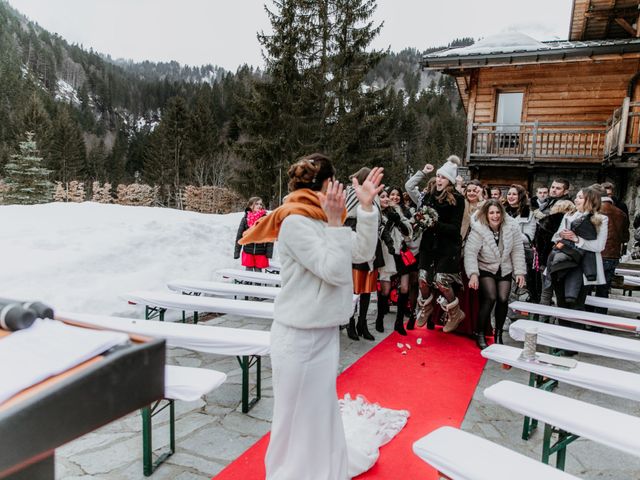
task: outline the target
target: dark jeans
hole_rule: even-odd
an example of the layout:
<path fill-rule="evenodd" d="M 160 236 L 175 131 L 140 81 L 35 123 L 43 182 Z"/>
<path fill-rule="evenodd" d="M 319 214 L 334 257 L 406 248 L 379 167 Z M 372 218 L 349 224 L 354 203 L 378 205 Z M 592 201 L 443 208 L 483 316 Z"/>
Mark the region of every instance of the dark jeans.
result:
<path fill-rule="evenodd" d="M 605 279 L 606 283 L 601 285 L 589 286 L 588 291 L 588 295 L 591 295 L 595 289 L 595 297 L 608 298 L 609 296 L 612 280 L 616 269 L 619 263 L 619 259 L 611 259 L 603 258 L 603 264 Z M 587 307 L 588 310 L 598 313 L 606 314 L 608 313 L 608 309 L 600 307 Z"/>
<path fill-rule="evenodd" d="M 557 306 L 563 308 L 567 308 L 575 310 L 585 310 L 585 301 L 588 289 L 588 287 L 583 284 L 580 288 L 576 298 L 571 301 L 567 301 L 565 294 L 565 281 L 566 277 L 559 278 L 555 275 L 552 275 L 552 280 L 553 290 L 556 296 Z M 584 329 L 584 325 L 579 323 L 558 319 L 558 325 L 579 329 Z M 576 268 L 574 272 L 570 273 L 573 274 L 582 276 L 582 271 Z"/>

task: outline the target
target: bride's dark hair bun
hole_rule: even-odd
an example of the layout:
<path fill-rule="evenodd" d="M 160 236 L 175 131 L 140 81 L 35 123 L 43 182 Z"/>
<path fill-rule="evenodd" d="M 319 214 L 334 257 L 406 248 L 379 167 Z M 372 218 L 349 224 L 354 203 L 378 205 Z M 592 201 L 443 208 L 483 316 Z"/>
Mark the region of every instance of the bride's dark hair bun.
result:
<path fill-rule="evenodd" d="M 289 191 L 294 191 L 303 188 L 307 188 L 317 191 L 321 190 L 323 182 L 328 178 L 332 178 L 335 174 L 335 170 L 329 158 L 319 153 L 315 153 L 304 157 L 295 162 L 288 170 L 289 182 Z"/>

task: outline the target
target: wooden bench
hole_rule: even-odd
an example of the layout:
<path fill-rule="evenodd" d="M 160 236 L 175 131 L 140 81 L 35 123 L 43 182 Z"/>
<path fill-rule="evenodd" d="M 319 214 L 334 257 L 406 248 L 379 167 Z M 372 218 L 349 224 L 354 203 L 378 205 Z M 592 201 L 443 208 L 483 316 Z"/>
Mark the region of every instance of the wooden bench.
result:
<path fill-rule="evenodd" d="M 167 285 L 170 290 L 184 294 L 191 294 L 198 295 L 202 294 L 223 297 L 249 297 L 269 299 L 271 300 L 275 299 L 282 289 L 278 287 L 250 285 L 225 282 L 183 280 L 169 281 Z"/>
<path fill-rule="evenodd" d="M 146 477 L 150 475 L 175 452 L 175 411 L 174 404 L 175 400 L 194 401 L 222 385 L 227 377 L 224 373 L 213 370 L 197 368 L 167 365 L 165 369 L 165 389 L 164 400 L 159 400 L 153 404 L 141 409 L 142 421 L 143 451 L 143 472 Z M 169 407 L 169 449 L 158 456 L 157 460 L 153 462 L 153 451 L 152 418 L 165 409 Z"/>
<path fill-rule="evenodd" d="M 624 300 L 612 298 L 604 298 L 593 296 L 586 296 L 585 304 L 590 306 L 609 309 L 609 308 L 638 315 L 640 314 L 640 303 L 633 301 Z"/>
<path fill-rule="evenodd" d="M 548 464 L 551 455 L 556 453 L 556 467 L 564 471 L 567 446 L 578 438 L 583 437 L 635 456 L 640 456 L 640 418 L 629 415 L 546 391 L 507 381 L 502 381 L 484 390 L 484 394 L 488 399 L 509 409 L 545 423 L 543 442 L 542 462 Z M 559 435 L 557 440 L 552 446 L 551 441 L 553 433 Z"/>
<path fill-rule="evenodd" d="M 607 315 L 591 312 L 537 304 L 525 302 L 516 301 L 509 304 L 510 308 L 526 315 L 531 314 L 538 314 L 548 316 L 556 317 L 564 320 L 591 325 L 604 328 L 632 332 L 636 332 L 640 331 L 640 321 L 624 317 Z"/>
<path fill-rule="evenodd" d="M 640 362 L 640 341 L 613 335 L 605 335 L 598 333 L 529 320 L 519 320 L 510 324 L 509 334 L 515 341 L 524 341 L 525 331 L 529 328 L 536 328 L 538 332 L 537 337 L 537 344 L 565 350 L 570 350 L 626 360 Z"/>
<path fill-rule="evenodd" d="M 194 323 L 198 323 L 198 313 L 211 313 L 232 314 L 255 318 L 272 320 L 274 315 L 274 304 L 269 302 L 261 302 L 209 297 L 183 295 L 169 292 L 147 291 L 137 291 L 121 296 L 131 304 L 145 305 L 145 319 L 152 319 L 157 317 L 160 321 L 164 321 L 165 312 L 169 309 L 179 310 L 183 312 L 183 321 L 185 317 L 185 312 L 189 311 L 194 312 Z"/>
<path fill-rule="evenodd" d="M 226 269 L 221 269 L 216 271 L 216 274 L 223 278 L 229 279 L 235 282 L 239 282 L 275 286 L 280 286 L 282 282 L 281 274 L 267 273 L 243 270 L 239 269 L 228 268 Z"/>
<path fill-rule="evenodd" d="M 232 328 L 137 319 L 66 312 L 55 312 L 56 319 L 76 324 L 124 332 L 140 336 L 165 339 L 167 346 L 214 354 L 236 356 L 242 371 L 242 412 L 247 413 L 261 397 L 261 357 L 270 354 L 270 332 L 257 330 Z M 249 391 L 250 369 L 256 366 L 256 395 L 253 399 L 249 398 Z"/>
<path fill-rule="evenodd" d="M 578 480 L 575 476 L 569 474 L 504 447 L 485 439 L 449 426 L 445 426 L 437 429 L 417 441 L 413 445 L 413 452 L 421 459 L 435 468 L 442 475 L 449 479 L 460 480 Z"/>
<path fill-rule="evenodd" d="M 640 375 L 620 370 L 577 361 L 575 368 L 564 368 L 533 361 L 526 361 L 520 358 L 522 350 L 517 348 L 498 344 L 493 344 L 481 352 L 482 356 L 496 362 L 530 372 L 529 386 L 546 390 L 551 390 L 560 382 L 565 382 L 582 388 L 636 401 L 640 401 Z M 525 417 L 523 425 L 522 439 L 527 440 L 537 427 L 537 420 Z"/>

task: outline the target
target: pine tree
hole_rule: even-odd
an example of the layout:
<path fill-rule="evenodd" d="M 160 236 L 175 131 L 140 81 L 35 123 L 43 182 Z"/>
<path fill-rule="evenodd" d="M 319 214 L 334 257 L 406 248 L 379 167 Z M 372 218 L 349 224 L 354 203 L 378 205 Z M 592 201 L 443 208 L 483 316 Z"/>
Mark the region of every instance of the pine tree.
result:
<path fill-rule="evenodd" d="M 329 133 L 329 149 L 339 173 L 343 175 L 358 168 L 364 164 L 370 165 L 379 164 L 390 157 L 389 126 L 384 117 L 389 98 L 384 91 L 363 87 L 367 73 L 375 67 L 385 54 L 377 51 L 367 51 L 372 41 L 380 32 L 382 25 L 374 26 L 371 20 L 376 8 L 376 0 L 333 0 L 335 11 L 335 23 L 332 29 L 334 46 L 330 64 L 332 80 L 329 86 L 328 96 L 333 99 L 334 109 L 328 121 L 332 126 Z"/>
<path fill-rule="evenodd" d="M 74 179 L 80 178 L 85 172 L 86 166 L 86 152 L 81 129 L 71 117 L 67 106 L 60 106 L 52 128 L 52 140 L 50 146 L 50 152 L 48 160 L 48 166 L 53 171 L 55 180 L 60 180 L 64 185 Z"/>
<path fill-rule="evenodd" d="M 34 141 L 32 132 L 26 132 L 26 139 L 19 144 L 20 152 L 11 156 L 11 160 L 5 165 L 5 180 L 8 187 L 8 192 L 4 194 L 4 203 L 9 204 L 20 204 L 27 205 L 32 204 L 45 203 L 51 200 L 53 191 L 53 185 L 49 180 L 50 171 L 44 168 L 42 159 L 39 155 L 36 142 Z"/>
<path fill-rule="evenodd" d="M 310 81 L 313 45 L 309 38 L 309 33 L 312 29 L 308 22 L 309 0 L 276 0 L 272 11 L 265 7 L 273 30 L 273 35 L 259 34 L 258 39 L 263 48 L 263 54 L 266 64 L 266 79 L 256 82 L 249 101 L 244 105 L 240 126 L 247 139 L 239 145 L 239 153 L 246 163 L 238 169 L 235 183 L 241 191 L 263 196 L 273 204 L 278 202 L 284 193 L 282 185 L 286 183 L 284 176 L 289 165 L 298 157 L 317 148 L 319 116 L 317 93 L 312 90 Z"/>

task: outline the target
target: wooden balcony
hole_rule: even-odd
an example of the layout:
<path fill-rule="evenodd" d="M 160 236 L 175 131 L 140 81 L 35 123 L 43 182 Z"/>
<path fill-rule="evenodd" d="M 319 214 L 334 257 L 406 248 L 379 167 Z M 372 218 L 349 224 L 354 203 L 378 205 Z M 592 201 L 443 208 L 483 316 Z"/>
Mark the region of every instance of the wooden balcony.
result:
<path fill-rule="evenodd" d="M 623 159 L 635 154 L 640 154 L 640 102 L 632 102 L 629 97 L 625 97 L 622 106 L 615 110 L 612 116 L 607 122 L 606 128 L 604 156 L 605 160 L 611 161 Z"/>
<path fill-rule="evenodd" d="M 468 131 L 466 159 L 468 164 L 521 164 L 526 162 L 531 165 L 539 163 L 600 163 L 604 160 L 606 127 L 606 122 L 536 122 L 511 124 L 485 123 L 473 123 Z"/>

